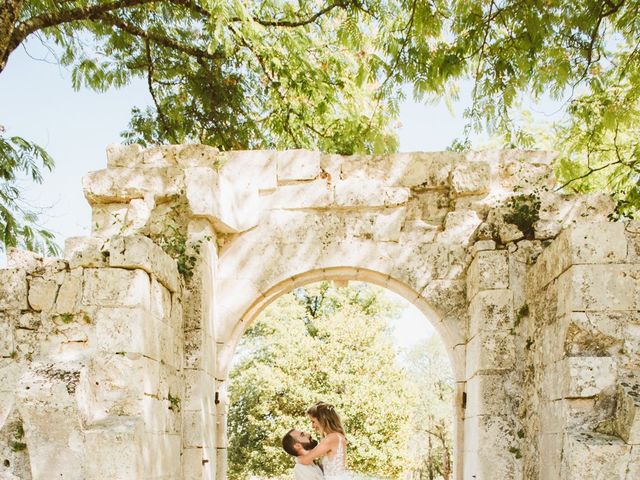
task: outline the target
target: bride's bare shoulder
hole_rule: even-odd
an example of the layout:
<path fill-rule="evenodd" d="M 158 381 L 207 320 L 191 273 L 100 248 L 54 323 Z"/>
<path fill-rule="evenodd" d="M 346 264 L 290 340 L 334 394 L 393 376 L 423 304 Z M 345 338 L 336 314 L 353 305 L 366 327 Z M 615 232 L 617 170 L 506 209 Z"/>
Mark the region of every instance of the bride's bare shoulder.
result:
<path fill-rule="evenodd" d="M 330 441 L 332 443 L 336 443 L 340 441 L 346 443 L 347 441 L 344 435 L 341 434 L 337 432 L 330 432 L 332 433 L 327 434 L 325 438 L 326 439 Z"/>

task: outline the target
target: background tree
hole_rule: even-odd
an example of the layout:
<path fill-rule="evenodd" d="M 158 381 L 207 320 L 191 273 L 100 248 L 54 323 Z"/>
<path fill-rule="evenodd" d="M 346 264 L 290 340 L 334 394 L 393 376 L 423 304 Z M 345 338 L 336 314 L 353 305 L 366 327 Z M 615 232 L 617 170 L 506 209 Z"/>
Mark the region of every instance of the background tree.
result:
<path fill-rule="evenodd" d="M 37 226 L 38 212 L 23 200 L 18 180 L 18 174 L 26 177 L 37 183 L 43 183 L 42 169 L 51 170 L 53 166 L 53 159 L 39 146 L 17 136 L 7 136 L 4 131 L 4 127 L 0 125 L 0 235 L 0 250 L 10 247 L 19 247 L 34 251 L 39 251 L 54 255 L 58 253 L 58 248 L 55 243 L 52 233 Z"/>
<path fill-rule="evenodd" d="M 277 300 L 246 333 L 239 347 L 237 362 L 231 373 L 229 424 L 229 477 L 234 479 L 252 476 L 274 476 L 290 472 L 292 460 L 281 448 L 281 437 L 291 428 L 311 429 L 304 413 L 310 405 L 321 400 L 333 403 L 341 414 L 349 442 L 349 462 L 352 467 L 365 473 L 389 477 L 397 476 L 403 469 L 407 422 L 411 400 L 404 372 L 396 365 L 394 348 L 388 333 L 386 318 L 397 313 L 397 307 L 384 298 L 379 289 L 362 283 L 338 290 L 325 283 L 299 289 Z"/>
<path fill-rule="evenodd" d="M 407 469 L 411 478 L 429 480 L 447 480 L 451 478 L 453 462 L 453 407 L 454 381 L 449 360 L 442 341 L 435 335 L 411 349 L 407 357 L 408 374 L 412 380 L 412 386 L 416 400 L 413 404 L 409 422 L 411 429 L 406 450 L 408 454 Z"/>

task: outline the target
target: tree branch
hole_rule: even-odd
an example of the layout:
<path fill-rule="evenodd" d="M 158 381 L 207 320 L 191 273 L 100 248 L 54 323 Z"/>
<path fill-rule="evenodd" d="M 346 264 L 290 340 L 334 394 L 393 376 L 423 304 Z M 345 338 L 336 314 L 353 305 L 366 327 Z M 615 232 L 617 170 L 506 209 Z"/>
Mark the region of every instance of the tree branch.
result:
<path fill-rule="evenodd" d="M 179 51 L 191 56 L 199 58 L 203 58 L 211 60 L 221 60 L 225 58 L 224 55 L 217 53 L 209 53 L 208 51 L 178 42 L 166 36 L 160 35 L 150 31 L 142 29 L 119 18 L 113 15 L 107 14 L 99 16 L 99 20 L 115 26 L 121 30 L 132 35 L 151 41 L 155 44 Z"/>
<path fill-rule="evenodd" d="M 145 51 L 148 63 L 147 76 L 147 80 L 149 91 L 157 111 L 161 123 L 168 136 L 172 136 L 171 130 L 169 127 L 169 123 L 164 113 L 161 108 L 155 93 L 153 86 L 153 77 L 154 71 L 153 60 L 151 55 L 151 51 L 149 41 L 145 38 Z M 172 139 L 174 143 L 177 143 L 174 136 Z"/>
<path fill-rule="evenodd" d="M 322 16 L 339 7 L 343 8 L 346 2 L 342 1 L 336 1 L 306 18 L 298 20 L 270 20 L 253 17 L 252 21 L 266 27 L 279 27 L 294 28 L 308 25 L 314 22 Z M 209 11 L 190 0 L 167 0 L 171 3 L 185 7 L 199 14 L 208 19 L 213 18 Z M 234 17 L 228 20 L 234 23 L 242 22 L 242 19 L 238 17 Z"/>
<path fill-rule="evenodd" d="M 23 22 L 20 22 L 15 32 L 20 32 L 12 42 L 21 43 L 27 36 L 36 31 L 55 26 L 80 20 L 88 20 L 95 19 L 106 13 L 121 9 L 133 7 L 156 2 L 158 0 L 114 0 L 116 1 L 104 2 L 95 5 L 79 7 L 71 9 L 65 9 L 33 17 Z"/>

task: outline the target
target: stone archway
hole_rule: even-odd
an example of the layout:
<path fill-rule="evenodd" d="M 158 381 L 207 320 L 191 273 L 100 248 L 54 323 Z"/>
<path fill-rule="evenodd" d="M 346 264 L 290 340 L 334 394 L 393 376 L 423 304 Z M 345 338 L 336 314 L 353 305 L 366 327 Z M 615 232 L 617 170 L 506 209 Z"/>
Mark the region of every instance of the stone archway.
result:
<path fill-rule="evenodd" d="M 552 193 L 551 155 L 539 152 L 425 153 L 344 157 L 304 151 L 217 152 L 207 146 L 115 147 L 108 149 L 108 168 L 85 177 L 85 194 L 93 209 L 91 237 L 68 240 L 64 259 L 43 260 L 17 251 L 10 254 L 10 268 L 0 271 L 0 328 L 6 340 L 0 344 L 0 438 L 20 438 L 18 451 L 0 449 L 10 465 L 8 472 L 21 478 L 110 479 L 152 478 L 221 479 L 225 472 L 226 428 L 225 386 L 229 361 L 238 338 L 260 309 L 279 294 L 314 279 L 362 279 L 396 290 L 430 316 L 448 348 L 458 384 L 456 479 L 548 479 L 599 478 L 597 472 L 614 472 L 610 479 L 631 480 L 640 468 L 640 408 L 635 401 L 640 360 L 640 229 L 636 223 L 607 223 L 608 203 L 601 197 L 568 197 Z M 537 218 L 523 216 L 516 204 L 533 200 L 541 203 Z"/>
<path fill-rule="evenodd" d="M 325 268 L 301 273 L 278 283 L 255 299 L 243 313 L 241 318 L 226 317 L 234 329 L 227 334 L 228 338 L 219 342 L 224 344 L 224 349 L 219 350 L 217 375 L 220 400 L 218 405 L 219 425 L 226 425 L 226 417 L 229 405 L 226 393 L 230 366 L 236 347 L 244 333 L 267 306 L 281 296 L 299 287 L 323 281 L 346 283 L 350 281 L 358 281 L 370 283 L 387 289 L 401 296 L 419 310 L 433 327 L 443 343 L 447 352 L 456 383 L 453 408 L 454 414 L 453 422 L 454 430 L 454 468 L 462 461 L 463 417 L 462 401 L 463 397 L 465 372 L 464 353 L 457 342 L 459 333 L 450 331 L 453 322 L 447 324 L 442 321 L 442 316 L 431 307 L 424 297 L 406 285 L 383 273 L 351 266 Z M 225 478 L 227 456 L 226 447 L 218 450 L 218 478 Z M 221 432 L 219 444 L 227 447 L 226 429 Z M 223 312 L 226 304 L 223 300 L 219 305 Z M 448 311 L 446 316 L 451 319 L 452 311 Z"/>

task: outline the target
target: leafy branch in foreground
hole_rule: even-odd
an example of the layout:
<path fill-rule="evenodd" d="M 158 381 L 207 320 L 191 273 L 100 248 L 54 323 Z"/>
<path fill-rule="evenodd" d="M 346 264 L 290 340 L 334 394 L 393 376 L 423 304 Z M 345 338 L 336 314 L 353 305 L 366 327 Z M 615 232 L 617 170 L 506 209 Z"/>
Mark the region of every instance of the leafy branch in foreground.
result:
<path fill-rule="evenodd" d="M 358 0 L 321 1 L 313 0 L 208 2 L 199 0 L 130 0 L 49 2 L 44 0 L 14 0 L 0 7 L 0 32 L 4 22 L 8 35 L 0 37 L 0 73 L 13 51 L 31 35 L 36 35 L 60 54 L 59 62 L 72 68 L 72 83 L 75 88 L 87 87 L 99 91 L 121 87 L 137 77 L 146 80 L 153 105 L 134 108 L 128 130 L 123 134 L 126 141 L 145 144 L 197 142 L 214 146 L 222 150 L 254 148 L 307 148 L 339 153 L 390 152 L 397 148 L 397 138 L 390 124 L 397 111 L 397 101 L 389 94 L 381 103 L 375 87 L 380 62 L 368 53 L 376 50 L 375 36 L 369 37 L 362 32 L 373 33 L 382 16 L 377 14 L 385 2 L 371 1 L 371 12 Z"/>
<path fill-rule="evenodd" d="M 5 136 L 4 127 L 0 126 L 0 235 L 0 248 L 4 249 L 15 246 L 51 255 L 55 255 L 59 253 L 53 234 L 38 225 L 38 214 L 21 199 L 21 190 L 17 182 L 19 175 L 25 175 L 38 184 L 43 182 L 42 168 L 50 171 L 54 164 L 53 160 L 43 148 L 18 136 Z"/>

